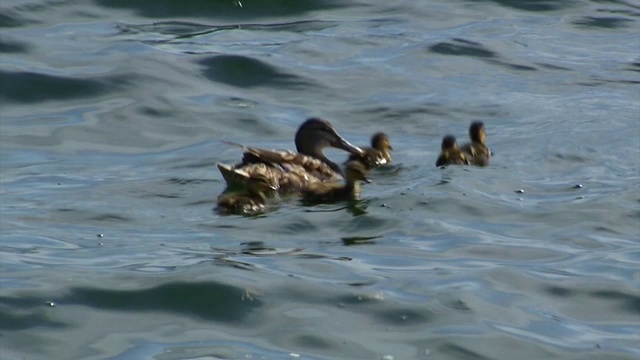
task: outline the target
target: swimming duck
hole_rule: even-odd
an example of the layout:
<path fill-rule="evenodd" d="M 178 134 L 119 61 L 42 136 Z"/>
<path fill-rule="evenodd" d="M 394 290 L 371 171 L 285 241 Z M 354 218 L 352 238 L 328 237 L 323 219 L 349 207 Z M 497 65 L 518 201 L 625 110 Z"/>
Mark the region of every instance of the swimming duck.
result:
<path fill-rule="evenodd" d="M 371 147 L 365 148 L 363 150 L 363 155 L 351 154 L 347 162 L 355 160 L 360 161 L 370 169 L 374 167 L 385 165 L 391 163 L 391 157 L 389 151 L 394 149 L 391 145 L 387 133 L 379 132 L 373 135 L 371 139 Z"/>
<path fill-rule="evenodd" d="M 236 192 L 224 193 L 219 196 L 217 202 L 217 211 L 224 214 L 255 214 L 264 211 L 268 195 L 276 189 L 271 185 L 268 177 L 258 174 L 253 179 L 248 185 L 245 192 Z"/>
<path fill-rule="evenodd" d="M 234 166 L 217 163 L 218 169 L 229 186 L 245 186 L 249 183 L 259 174 L 269 178 L 269 183 L 281 192 L 291 192 L 317 181 L 337 181 L 343 176 L 339 165 L 328 159 L 323 152 L 323 148 L 330 147 L 342 149 L 351 153 L 361 155 L 364 151 L 350 143 L 338 134 L 334 127 L 328 121 L 317 118 L 309 118 L 299 128 L 295 136 L 295 141 L 297 152 L 259 149 L 240 145 L 244 150 L 242 162 Z"/>
<path fill-rule="evenodd" d="M 452 164 L 465 165 L 469 165 L 469 160 L 466 154 L 459 149 L 457 145 L 456 138 L 452 135 L 447 135 L 443 137 L 441 148 L 441 153 L 436 162 L 436 167 L 444 166 Z"/>
<path fill-rule="evenodd" d="M 340 201 L 358 199 L 360 192 L 360 182 L 372 182 L 366 176 L 368 171 L 367 166 L 359 161 L 349 161 L 345 166 L 345 183 L 337 182 L 317 182 L 307 185 L 301 192 L 303 201 L 309 203 L 330 203 Z"/>
<path fill-rule="evenodd" d="M 492 153 L 485 143 L 486 137 L 486 130 L 483 122 L 480 121 L 476 121 L 471 123 L 469 130 L 469 135 L 471 142 L 465 144 L 460 147 L 460 150 L 466 153 L 469 160 L 472 165 L 483 166 L 489 165 Z"/>

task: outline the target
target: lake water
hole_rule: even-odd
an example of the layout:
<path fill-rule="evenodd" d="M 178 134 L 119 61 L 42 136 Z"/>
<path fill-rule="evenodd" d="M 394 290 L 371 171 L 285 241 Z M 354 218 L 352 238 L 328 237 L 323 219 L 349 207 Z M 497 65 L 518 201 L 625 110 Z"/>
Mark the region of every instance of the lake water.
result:
<path fill-rule="evenodd" d="M 635 0 L 487 0 L 483 1 L 265 0 L 218 1 L 128 0 L 3 0 L 0 4 L 0 226 L 0 359 L 638 359 L 640 352 L 640 3 Z M 221 139 L 267 148 L 292 148 L 297 125 L 310 116 L 326 117 L 348 141 L 364 146 L 376 130 L 390 134 L 395 167 L 373 171 L 359 202 L 308 207 L 291 198 L 273 204 L 271 211 L 259 217 L 220 216 L 213 210 L 224 183 L 214 164 L 238 162 L 242 152 Z M 484 120 L 494 157 L 489 167 L 434 167 L 443 134 L 452 133 L 464 142 L 470 121 Z M 346 153 L 329 149 L 328 156 L 341 162 Z"/>

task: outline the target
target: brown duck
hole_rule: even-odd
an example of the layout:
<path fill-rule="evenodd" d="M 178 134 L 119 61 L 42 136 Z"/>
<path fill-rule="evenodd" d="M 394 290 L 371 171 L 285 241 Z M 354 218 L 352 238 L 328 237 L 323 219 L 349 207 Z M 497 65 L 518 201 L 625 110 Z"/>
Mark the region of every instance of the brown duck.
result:
<path fill-rule="evenodd" d="M 467 157 L 472 165 L 483 166 L 489 165 L 492 153 L 485 143 L 486 137 L 486 130 L 483 122 L 479 121 L 476 121 L 471 123 L 469 130 L 469 135 L 471 142 L 465 144 L 460 147 L 460 150 L 467 154 Z"/>
<path fill-rule="evenodd" d="M 217 202 L 217 211 L 224 214 L 256 214 L 264 211 L 267 200 L 269 194 L 274 192 L 275 188 L 270 185 L 270 179 L 265 176 L 260 175 L 256 175 L 248 185 L 245 191 L 241 192 L 234 192 L 224 193 L 219 196 Z"/>
<path fill-rule="evenodd" d="M 444 166 L 452 164 L 464 165 L 468 165 L 469 161 L 466 154 L 459 149 L 457 144 L 456 139 L 453 135 L 447 135 L 443 137 L 441 148 L 441 152 L 436 162 L 436 167 Z"/>
<path fill-rule="evenodd" d="M 342 173 L 339 165 L 328 159 L 323 152 L 323 148 L 332 147 L 344 150 L 354 154 L 362 154 L 363 150 L 351 144 L 337 133 L 335 129 L 328 121 L 317 118 L 310 118 L 300 126 L 295 136 L 295 141 L 297 153 L 289 151 L 268 150 L 242 146 L 244 152 L 242 162 L 234 166 L 222 164 L 217 164 L 219 170 L 229 186 L 241 186 L 246 187 L 256 176 L 262 176 L 269 179 L 269 184 L 281 192 L 292 192 L 318 181 L 333 181 L 341 179 Z"/>
<path fill-rule="evenodd" d="M 351 154 L 347 162 L 355 160 L 359 161 L 366 165 L 369 169 L 380 166 L 390 164 L 391 162 L 391 157 L 389 151 L 394 150 L 390 143 L 388 135 L 382 132 L 378 132 L 373 135 L 371 139 L 371 147 L 363 148 L 363 155 Z"/>
<path fill-rule="evenodd" d="M 309 203 L 331 203 L 340 201 L 358 199 L 360 192 L 360 182 L 372 182 L 367 177 L 368 167 L 359 161 L 349 161 L 345 166 L 345 183 L 337 182 L 319 182 L 311 183 L 301 191 L 303 201 Z"/>

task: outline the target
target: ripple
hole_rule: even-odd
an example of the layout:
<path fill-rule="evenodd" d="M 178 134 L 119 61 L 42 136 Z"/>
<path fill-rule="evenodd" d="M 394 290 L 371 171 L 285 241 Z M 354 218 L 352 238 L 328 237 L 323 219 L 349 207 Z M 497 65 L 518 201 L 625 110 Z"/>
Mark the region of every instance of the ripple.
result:
<path fill-rule="evenodd" d="M 284 87 L 293 87 L 310 86 L 311 82 L 302 77 L 282 71 L 276 67 L 257 59 L 249 57 L 237 55 L 220 55 L 200 60 L 199 64 L 204 65 L 203 75 L 213 81 L 222 83 L 242 88 L 248 88 L 261 86 Z"/>
<path fill-rule="evenodd" d="M 224 31 L 239 30 L 248 31 L 287 31 L 300 33 L 310 31 L 318 31 L 329 28 L 336 25 L 337 22 L 313 20 L 303 20 L 299 21 L 268 23 L 242 23 L 222 25 L 212 25 L 180 21 L 170 21 L 156 22 L 149 24 L 136 25 L 122 23 L 117 25 L 118 29 L 124 34 L 135 33 L 156 33 L 164 35 L 173 35 L 177 39 L 184 39 Z"/>
<path fill-rule="evenodd" d="M 229 285 L 213 282 L 183 282 L 179 281 L 139 290 L 123 290 L 103 289 L 83 287 L 71 288 L 68 294 L 57 300 L 61 304 L 76 304 L 94 308 L 121 311 L 145 312 L 154 311 L 173 313 L 199 318 L 203 320 L 233 323 L 242 320 L 253 310 L 261 306 L 263 301 L 254 297 L 247 301 L 242 301 L 246 296 L 246 289 L 242 289 Z"/>
<path fill-rule="evenodd" d="M 462 39 L 453 39 L 452 42 L 444 42 L 433 45 L 428 49 L 432 52 L 445 55 L 467 56 L 483 58 L 496 58 L 498 55 L 494 52 L 485 48 L 480 44 L 475 42 Z"/>
<path fill-rule="evenodd" d="M 20 17 L 13 13 L 3 8 L 3 10 L 0 14 L 0 28 L 9 28 L 22 26 L 32 22 L 20 18 Z"/>
<path fill-rule="evenodd" d="M 569 7 L 572 3 L 571 1 L 553 0 L 483 0 L 496 3 L 502 6 L 514 8 L 520 10 L 540 12 L 544 12 L 561 9 L 562 8 Z"/>
<path fill-rule="evenodd" d="M 446 343 L 441 345 L 439 349 L 443 354 L 447 354 L 448 357 L 452 359 L 469 359 L 488 360 L 492 358 L 484 356 L 477 352 L 472 350 L 467 346 L 459 345 L 450 343 Z"/>
<path fill-rule="evenodd" d="M 584 17 L 578 20 L 573 21 L 573 24 L 577 25 L 583 28 L 602 28 L 611 29 L 625 27 L 629 26 L 630 24 L 634 22 L 633 20 L 619 17 L 597 17 L 587 16 L 589 17 Z"/>
<path fill-rule="evenodd" d="M 16 311 L 5 306 L 0 306 L 0 329 L 7 331 L 27 330 L 37 327 L 42 327 L 58 329 L 67 327 L 70 325 L 57 321 L 51 320 L 44 310 L 45 302 L 43 299 L 42 302 L 37 304 L 37 309 L 30 313 L 17 314 Z M 0 303 L 5 303 L 8 298 L 0 298 Z"/>
<path fill-rule="evenodd" d="M 31 72 L 13 72 L 0 70 L 0 82 L 13 85 L 0 87 L 0 99 L 5 99 L 23 103 L 32 103 L 53 100 L 78 99 L 79 98 L 96 97 L 114 90 L 128 82 L 127 78 L 120 76 L 109 76 L 101 78 L 84 78 L 86 79 L 57 76 Z"/>
<path fill-rule="evenodd" d="M 628 64 L 627 70 L 636 72 L 640 72 L 640 62 L 635 62 Z"/>
<path fill-rule="evenodd" d="M 406 309 L 396 308 L 397 309 L 380 310 L 373 313 L 380 320 L 386 324 L 398 326 L 415 326 L 433 321 L 435 315 L 430 311 L 421 309 L 421 310 L 405 308 Z"/>
<path fill-rule="evenodd" d="M 281 16 L 292 16 L 318 10 L 344 7 L 343 1 L 333 0 L 324 1 L 320 0 L 249 0 L 212 2 L 205 0 L 195 0 L 187 2 L 177 2 L 170 0 L 157 0 L 152 3 L 142 0 L 97 0 L 98 5 L 108 8 L 120 8 L 131 9 L 143 16 L 152 18 L 201 17 L 218 19 L 223 18 L 240 19 Z"/>
<path fill-rule="evenodd" d="M 29 48 L 25 43 L 0 39 L 0 53 L 27 53 Z"/>
<path fill-rule="evenodd" d="M 459 38 L 455 38 L 448 42 L 442 42 L 429 47 L 429 51 L 437 54 L 468 57 L 483 59 L 489 63 L 506 67 L 513 70 L 524 71 L 533 71 L 538 70 L 534 67 L 527 65 L 516 64 L 505 60 L 501 60 L 499 55 L 495 52 L 486 48 L 486 47 L 479 43 Z"/>

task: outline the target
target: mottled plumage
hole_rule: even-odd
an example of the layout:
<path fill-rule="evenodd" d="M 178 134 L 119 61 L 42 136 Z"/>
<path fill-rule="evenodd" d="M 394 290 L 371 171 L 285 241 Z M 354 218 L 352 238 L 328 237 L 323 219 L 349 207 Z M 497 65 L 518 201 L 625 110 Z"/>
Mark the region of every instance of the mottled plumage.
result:
<path fill-rule="evenodd" d="M 481 166 L 485 166 L 489 165 L 492 153 L 485 143 L 486 137 L 486 132 L 483 121 L 476 121 L 471 123 L 469 130 L 469 135 L 471 142 L 465 144 L 460 147 L 460 150 L 467 154 L 468 159 L 472 165 Z"/>
<path fill-rule="evenodd" d="M 217 211 L 224 214 L 255 214 L 265 211 L 265 205 L 269 194 L 276 189 L 270 185 L 270 178 L 261 175 L 255 177 L 248 185 L 245 191 L 241 192 L 235 192 L 223 193 L 218 197 L 217 206 Z"/>
<path fill-rule="evenodd" d="M 351 144 L 339 135 L 333 126 L 327 121 L 316 118 L 310 118 L 299 127 L 295 137 L 295 142 L 298 154 L 290 151 L 268 150 L 242 146 L 244 152 L 242 162 L 233 166 L 222 164 L 216 165 L 229 186 L 247 186 L 258 174 L 269 178 L 270 184 L 281 192 L 291 192 L 318 181 L 332 181 L 340 179 L 342 174 L 340 167 L 325 156 L 322 150 L 327 147 L 333 147 L 357 154 L 362 154 L 362 150 Z"/>
<path fill-rule="evenodd" d="M 349 161 L 345 167 L 345 183 L 337 182 L 319 182 L 311 183 L 301 191 L 303 201 L 310 203 L 331 203 L 339 201 L 349 200 L 358 198 L 360 191 L 360 182 L 371 182 L 367 177 L 367 167 L 359 161 Z"/>
<path fill-rule="evenodd" d="M 457 145 L 456 138 L 452 135 L 447 135 L 443 137 L 441 148 L 441 152 L 436 162 L 437 167 L 444 166 L 452 164 L 464 165 L 468 165 L 469 161 L 466 154 L 459 149 Z"/>
<path fill-rule="evenodd" d="M 363 155 L 355 154 L 351 154 L 346 162 L 355 160 L 359 161 L 366 165 L 369 169 L 375 167 L 386 165 L 391 163 L 391 157 L 389 151 L 393 150 L 388 137 L 385 133 L 380 132 L 373 134 L 371 141 L 371 147 L 363 148 Z"/>

